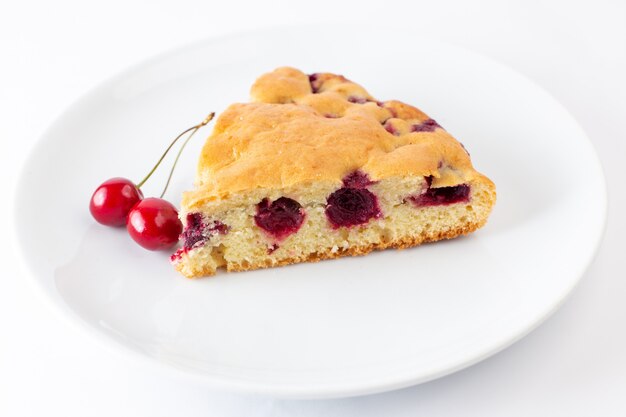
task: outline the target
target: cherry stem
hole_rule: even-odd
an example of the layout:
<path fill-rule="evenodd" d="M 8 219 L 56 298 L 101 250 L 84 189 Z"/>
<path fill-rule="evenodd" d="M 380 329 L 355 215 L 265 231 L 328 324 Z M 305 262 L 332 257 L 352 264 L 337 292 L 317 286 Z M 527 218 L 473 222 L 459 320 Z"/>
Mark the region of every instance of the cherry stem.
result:
<path fill-rule="evenodd" d="M 213 117 L 215 113 L 211 113 L 204 120 L 201 124 L 197 125 L 195 129 L 185 140 L 181 146 L 176 156 L 165 185 L 163 190 L 160 196 L 161 199 L 165 194 L 169 185 L 175 169 L 179 159 L 183 151 L 187 144 L 190 140 L 200 128 L 210 122 Z"/>
<path fill-rule="evenodd" d="M 216 113 L 212 112 L 200 123 L 186 130 L 181 133 L 173 140 L 155 165 L 147 175 L 137 184 L 137 188 L 141 188 L 144 184 L 151 176 L 159 166 L 163 160 L 170 150 L 179 139 L 187 133 L 193 131 L 191 135 L 187 139 L 184 143 L 179 152 L 177 156 L 171 171 L 166 185 L 161 196 L 162 197 L 166 190 L 179 157 L 184 147 L 191 137 L 202 127 L 209 123 L 213 118 Z"/>

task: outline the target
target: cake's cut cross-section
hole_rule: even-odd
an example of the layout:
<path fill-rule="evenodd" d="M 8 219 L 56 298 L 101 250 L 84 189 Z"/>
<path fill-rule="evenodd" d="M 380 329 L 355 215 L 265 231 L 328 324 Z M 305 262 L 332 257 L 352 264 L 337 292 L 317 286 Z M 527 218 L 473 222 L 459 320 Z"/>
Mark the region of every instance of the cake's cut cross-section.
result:
<path fill-rule="evenodd" d="M 231 272 L 361 254 L 377 249 L 410 247 L 425 242 L 456 237 L 472 232 L 485 224 L 495 202 L 495 186 L 489 179 L 475 170 L 464 147 L 435 121 L 416 107 L 395 100 L 379 101 L 361 86 L 340 75 L 325 73 L 306 74 L 294 68 L 282 67 L 259 77 L 251 88 L 252 102 L 232 104 L 220 116 L 200 155 L 195 190 L 184 193 L 180 214 L 185 227 L 181 237 L 181 249 L 171 258 L 177 270 L 189 278 L 214 274 L 221 266 Z M 407 95 L 411 94 L 411 85 L 407 83 Z"/>

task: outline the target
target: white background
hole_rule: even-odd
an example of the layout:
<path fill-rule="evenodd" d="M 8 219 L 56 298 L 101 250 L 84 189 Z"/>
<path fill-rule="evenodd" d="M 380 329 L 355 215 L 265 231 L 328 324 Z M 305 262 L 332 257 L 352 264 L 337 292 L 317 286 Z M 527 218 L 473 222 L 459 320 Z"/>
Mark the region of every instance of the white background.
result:
<path fill-rule="evenodd" d="M 624 266 L 626 221 L 626 5 L 624 1 L 484 1 L 372 2 L 306 1 L 112 1 L 93 3 L 71 0 L 10 2 L 0 0 L 0 171 L 3 181 L 0 226 L 0 416 L 75 416 L 419 416 L 626 416 L 626 275 Z M 363 30 L 389 30 L 390 25 L 411 26 L 429 36 L 473 49 L 507 64 L 538 82 L 570 110 L 596 146 L 606 173 L 609 190 L 609 210 L 606 234 L 595 261 L 570 299 L 551 319 L 513 347 L 469 369 L 436 381 L 395 392 L 351 399 L 316 401 L 283 401 L 216 392 L 119 356 L 54 313 L 39 297 L 17 267 L 10 235 L 14 182 L 23 160 L 40 135 L 65 107 L 100 81 L 154 54 L 206 37 L 280 24 L 318 23 L 361 23 Z M 571 173 L 572 181 L 585 174 L 585 166 Z M 415 59 L 424 59 L 415 45 Z"/>

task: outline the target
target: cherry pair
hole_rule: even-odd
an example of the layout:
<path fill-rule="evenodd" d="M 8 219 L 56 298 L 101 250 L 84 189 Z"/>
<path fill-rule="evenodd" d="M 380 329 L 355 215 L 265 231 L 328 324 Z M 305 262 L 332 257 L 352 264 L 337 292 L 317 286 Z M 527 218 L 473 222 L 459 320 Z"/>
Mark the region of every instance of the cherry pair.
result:
<path fill-rule="evenodd" d="M 144 198 L 140 188 L 128 179 L 117 177 L 106 181 L 97 188 L 90 201 L 90 211 L 92 215 L 99 223 L 109 226 L 126 226 L 130 235 L 138 244 L 147 249 L 152 250 L 166 249 L 172 246 L 178 241 L 178 237 L 182 231 L 182 224 L 178 218 L 178 213 L 175 207 L 169 202 L 160 198 Z"/>
<path fill-rule="evenodd" d="M 177 243 L 183 228 L 176 209 L 172 204 L 162 198 L 166 191 L 176 164 L 186 144 L 197 131 L 214 117 L 213 112 L 199 124 L 186 130 L 174 139 L 153 168 L 140 183 L 136 184 L 125 178 L 118 177 L 107 180 L 98 187 L 93 194 L 90 201 L 90 211 L 95 220 L 104 225 L 116 227 L 125 225 L 130 236 L 141 246 L 149 250 L 158 250 L 170 248 Z M 141 187 L 150 177 L 179 138 L 188 132 L 192 132 L 187 138 L 179 150 L 160 198 L 144 198 Z"/>

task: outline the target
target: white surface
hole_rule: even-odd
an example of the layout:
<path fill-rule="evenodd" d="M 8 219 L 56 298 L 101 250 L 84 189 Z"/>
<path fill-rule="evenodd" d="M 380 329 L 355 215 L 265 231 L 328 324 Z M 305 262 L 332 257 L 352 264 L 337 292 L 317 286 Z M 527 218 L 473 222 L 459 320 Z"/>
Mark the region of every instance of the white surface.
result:
<path fill-rule="evenodd" d="M 412 26 L 428 35 L 464 45 L 511 65 L 545 87 L 571 111 L 594 142 L 602 160 L 609 185 L 609 216 L 606 234 L 598 255 L 580 286 L 562 309 L 536 331 L 499 355 L 457 374 L 413 388 L 362 398 L 327 401 L 281 401 L 221 394 L 120 358 L 75 328 L 67 325 L 36 297 L 14 266 L 12 244 L 5 240 L 0 246 L 5 268 L 0 286 L 0 326 L 4 331 L 0 351 L 0 415 L 33 416 L 57 411 L 67 415 L 111 415 L 326 416 L 565 415 L 625 415 L 626 403 L 623 394 L 626 383 L 626 336 L 623 330 L 626 313 L 622 234 L 626 231 L 624 185 L 626 178 L 626 126 L 622 120 L 626 107 L 625 5 L 620 2 L 601 1 L 586 5 L 569 2 L 483 2 L 477 3 L 430 2 L 397 11 L 382 10 L 379 3 L 357 7 L 330 2 L 269 4 L 265 2 L 219 4 L 178 2 L 174 5 L 144 2 L 95 5 L 65 1 L 3 4 L 0 16 L 0 74 L 0 137 L 2 141 L 2 174 L 8 181 L 4 196 L 12 195 L 13 181 L 24 157 L 45 128 L 72 101 L 90 87 L 132 63 L 166 49 L 201 37 L 283 22 L 342 21 L 362 22 L 365 30 L 375 30 L 378 20 Z M 6 206 L 0 215 L 4 237 L 10 225 Z M 573 177 L 585 174 L 583 166 Z"/>
<path fill-rule="evenodd" d="M 580 127 L 558 103 L 524 77 L 479 55 L 437 41 L 422 42 L 421 52 L 430 58 L 425 63 L 400 54 L 408 45 L 392 44 L 394 38 L 419 39 L 412 31 L 391 34 L 355 35 L 353 28 L 326 26 L 321 35 L 318 28 L 301 29 L 286 39 L 283 28 L 205 42 L 166 54 L 121 74 L 80 99 L 47 129 L 25 166 L 29 167 L 18 184 L 16 226 L 23 260 L 46 296 L 73 319 L 79 319 L 119 346 L 191 374 L 211 387 L 290 398 L 342 397 L 387 391 L 432 379 L 475 363 L 520 338 L 556 309 L 577 283 L 593 257 L 603 231 L 606 209 L 605 181 L 595 153 Z M 211 110 L 219 112 L 232 101 L 246 100 L 248 87 L 258 75 L 284 61 L 287 54 L 292 65 L 312 72 L 319 68 L 333 68 L 379 91 L 377 97 L 393 97 L 420 103 L 475 154 L 474 162 L 496 182 L 500 191 L 498 203 L 487 227 L 472 236 L 412 250 L 382 252 L 362 257 L 231 275 L 222 274 L 211 280 L 184 280 L 167 263 L 168 254 L 142 251 L 122 231 L 106 229 L 94 223 L 84 204 L 103 177 L 135 171 L 137 165 L 149 166 L 148 151 L 166 131 L 176 132 Z M 188 149 L 168 197 L 177 198 L 192 182 L 201 139 Z M 395 77 L 381 80 L 377 75 L 390 70 L 388 62 L 368 59 L 367 49 L 383 50 L 395 57 Z M 585 175 L 572 182 L 569 174 L 580 166 L 588 167 Z M 314 57 L 307 53 L 319 43 L 330 45 Z M 338 38 L 355 46 L 349 51 L 331 41 Z M 227 49 L 232 56 L 213 60 Z M 518 122 L 520 113 L 533 123 Z M 81 134 L 90 131 L 89 143 Z M 123 158 L 118 149 L 128 148 Z"/>

